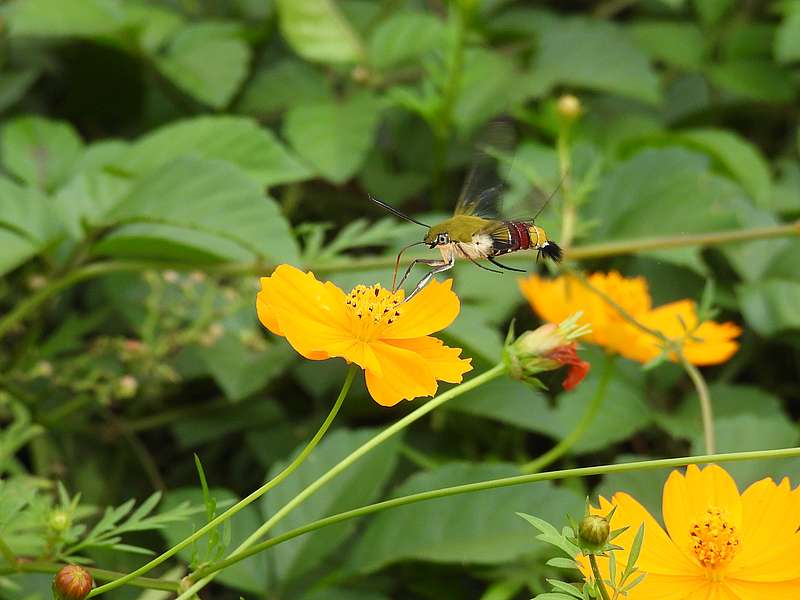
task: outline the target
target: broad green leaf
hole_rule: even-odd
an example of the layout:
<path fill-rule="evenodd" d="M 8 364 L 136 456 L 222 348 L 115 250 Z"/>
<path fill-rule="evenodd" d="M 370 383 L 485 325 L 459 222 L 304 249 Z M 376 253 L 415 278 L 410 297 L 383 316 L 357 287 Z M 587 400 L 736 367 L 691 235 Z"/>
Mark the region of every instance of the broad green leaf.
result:
<path fill-rule="evenodd" d="M 658 103 L 661 97 L 657 76 L 645 55 L 628 38 L 626 32 L 617 26 L 605 21 L 572 18 L 559 21 L 541 33 L 538 51 L 531 67 L 531 76 L 534 81 L 533 87 L 545 93 L 557 85 L 566 85 L 612 93 L 651 103 Z"/>
<path fill-rule="evenodd" d="M 349 568 L 358 573 L 369 573 L 401 560 L 424 560 L 433 562 L 499 564 L 533 553 L 538 546 L 529 525 L 515 514 L 535 507 L 537 516 L 549 521 L 561 521 L 566 513 L 578 514 L 582 509 L 582 499 L 578 493 L 544 482 L 539 484 L 489 490 L 437 499 L 395 508 L 378 515 L 373 519 L 349 556 Z M 413 475 L 394 490 L 394 497 L 450 486 L 517 475 L 520 471 L 513 465 L 503 463 L 489 464 L 451 463 L 426 472 Z"/>
<path fill-rule="evenodd" d="M 131 183 L 129 179 L 115 176 L 102 171 L 80 173 L 58 190 L 52 201 L 54 207 L 60 214 L 61 219 L 67 231 L 73 239 L 78 240 L 82 239 L 85 233 L 84 229 L 85 225 L 94 226 L 102 223 L 108 211 L 124 199 L 131 189 Z"/>
<path fill-rule="evenodd" d="M 137 175 L 145 174 L 161 167 L 175 158 L 189 156 L 211 159 L 220 159 L 233 163 L 251 175 L 263 185 L 269 186 L 298 181 L 310 177 L 310 170 L 299 162 L 269 130 L 258 126 L 256 122 L 248 118 L 229 116 L 203 116 L 173 122 L 139 139 L 117 162 L 118 168 Z"/>
<path fill-rule="evenodd" d="M 782 415 L 781 403 L 780 399 L 764 391 L 752 386 L 721 384 L 714 384 L 708 387 L 712 399 L 715 418 L 727 418 L 747 414 L 763 418 L 771 418 Z M 669 413 L 658 413 L 656 417 L 656 423 L 670 433 L 673 437 L 691 439 L 703 433 L 699 402 L 696 393 L 690 393 L 683 400 L 677 410 Z"/>
<path fill-rule="evenodd" d="M 731 60 L 709 67 L 708 74 L 715 85 L 744 99 L 759 102 L 787 103 L 792 101 L 796 96 L 791 74 L 789 70 L 768 60 L 752 59 Z"/>
<path fill-rule="evenodd" d="M 478 308 L 471 306 L 463 306 L 457 318 L 447 329 L 444 336 L 456 346 L 464 348 L 464 357 L 472 356 L 478 357 L 491 364 L 497 363 L 502 354 L 502 346 L 503 337 L 500 331 L 492 324 L 488 320 L 485 314 Z"/>
<path fill-rule="evenodd" d="M 233 242 L 263 258 L 276 262 L 296 262 L 298 254 L 297 246 L 286 221 L 275 202 L 262 192 L 258 183 L 235 166 L 222 161 L 193 158 L 180 158 L 167 164 L 139 182 L 130 193 L 108 216 L 110 222 L 139 222 L 173 226 L 193 230 Z"/>
<path fill-rule="evenodd" d="M 694 8 L 700 16 L 703 22 L 710 25 L 716 24 L 730 11 L 735 4 L 735 0 L 693 0 Z"/>
<path fill-rule="evenodd" d="M 276 535 L 325 516 L 367 504 L 377 497 L 394 469 L 399 438 L 393 437 L 367 454 L 329 483 L 318 493 L 313 495 L 276 525 L 274 531 Z M 378 430 L 367 429 L 353 430 L 340 429 L 328 434 L 305 462 L 264 498 L 262 505 L 264 514 L 273 514 L 315 480 L 376 434 Z M 284 543 L 274 548 L 273 555 L 278 578 L 284 581 L 297 577 L 318 565 L 354 531 L 356 524 L 351 521 L 322 529 Z M 276 476 L 287 464 L 275 464 L 270 470 L 268 478 Z M 301 450 L 304 444 L 295 451 L 294 456 Z"/>
<path fill-rule="evenodd" d="M 276 0 L 282 34 L 294 51 L 307 60 L 326 63 L 355 62 L 364 56 L 363 42 L 350 24 L 343 15 L 333 0 L 306 0 L 299 2 L 292 0 Z"/>
<path fill-rule="evenodd" d="M 180 15 L 167 8 L 148 4 L 126 3 L 125 8 L 128 26 L 135 30 L 139 48 L 151 54 L 159 51 L 180 28 L 184 22 L 184 18 Z"/>
<path fill-rule="evenodd" d="M 747 323 L 761 335 L 767 337 L 786 330 L 800 329 L 800 313 L 797 309 L 800 304 L 800 282 L 780 279 L 769 279 L 739 285 L 736 289 L 736 294 L 743 314 Z"/>
<path fill-rule="evenodd" d="M 721 41 L 717 54 L 724 60 L 735 59 L 772 59 L 776 27 L 771 23 L 760 21 L 740 21 L 728 29 Z"/>
<path fill-rule="evenodd" d="M 173 38 L 164 56 L 157 58 L 156 63 L 160 71 L 178 87 L 201 102 L 215 108 L 223 108 L 228 104 L 246 77 L 251 55 L 250 47 L 236 35 L 235 31 L 227 27 L 211 24 L 197 24 L 186 26 Z"/>
<path fill-rule="evenodd" d="M 326 587 L 311 592 L 302 596 L 299 600 L 389 600 L 389 597 L 374 591 L 360 590 L 351 588 L 335 587 Z"/>
<path fill-rule="evenodd" d="M 596 498 L 602 496 L 610 500 L 613 494 L 620 492 L 628 493 L 638 501 L 657 519 L 661 512 L 663 486 L 672 469 L 655 469 L 615 473 L 604 476 L 602 481 L 595 491 L 591 498 L 594 505 L 598 504 Z M 612 462 L 619 464 L 653 459 L 654 457 L 648 456 L 621 454 Z M 615 523 L 612 518 L 612 529 Z"/>
<path fill-rule="evenodd" d="M 378 69 L 383 70 L 417 59 L 426 53 L 439 47 L 443 42 L 445 31 L 444 23 L 437 17 L 427 13 L 407 11 L 401 11 L 393 14 L 377 26 L 369 40 L 368 55 L 370 63 Z"/>
<path fill-rule="evenodd" d="M 791 12 L 785 16 L 777 31 L 774 43 L 774 52 L 777 59 L 781 62 L 785 63 L 794 62 L 800 60 L 800 11 Z"/>
<path fill-rule="evenodd" d="M 764 206 L 768 204 L 771 193 L 771 186 L 769 165 L 755 145 L 742 138 L 730 131 L 719 129 L 694 129 L 683 131 L 680 135 L 691 144 L 713 156 L 742 186 L 752 197 L 758 205 Z"/>
<path fill-rule="evenodd" d="M 0 134 L 0 143 L 3 165 L 6 170 L 23 181 L 43 190 L 52 190 L 67 179 L 74 164 L 79 159 L 83 149 L 83 142 L 69 123 L 53 121 L 35 116 L 27 116 L 15 119 L 7 123 Z"/>
<path fill-rule="evenodd" d="M 295 58 L 286 58 L 264 69 L 257 71 L 252 79 L 246 86 L 236 107 L 237 112 L 263 117 L 272 115 L 298 104 L 312 103 L 332 99 L 332 93 L 321 69 Z"/>
<path fill-rule="evenodd" d="M 487 50 L 474 49 L 465 53 L 460 91 L 453 109 L 453 119 L 461 135 L 465 138 L 477 128 L 493 117 L 503 112 L 523 97 L 525 90 L 516 85 L 520 76 L 515 69 L 514 62 L 507 57 Z"/>
<path fill-rule="evenodd" d="M 647 51 L 654 59 L 661 60 L 670 65 L 681 68 L 691 69 L 700 67 L 706 58 L 709 47 L 709 43 L 700 28 L 694 23 L 671 21 L 659 21 L 643 20 L 633 22 L 628 29 L 638 45 Z"/>
<path fill-rule="evenodd" d="M 23 97 L 35 82 L 39 74 L 38 70 L 30 69 L 7 71 L 0 73 L 0 112 L 12 106 Z"/>
<path fill-rule="evenodd" d="M 714 427 L 718 452 L 732 452 L 776 449 L 794 447 L 800 442 L 800 432 L 796 424 L 785 414 L 766 416 L 759 416 L 747 414 L 742 414 L 734 416 L 715 418 Z M 778 482 L 782 476 L 791 475 L 794 484 L 800 472 L 800 459 L 771 459 L 728 464 L 724 467 L 737 481 L 742 489 L 754 481 L 767 477 L 773 477 Z M 697 436 L 692 442 L 692 454 L 701 454 L 704 450 L 703 436 Z"/>
<path fill-rule="evenodd" d="M 355 174 L 361 167 L 372 144 L 378 123 L 381 105 L 378 100 L 368 95 L 359 95 L 342 102 L 329 101 L 293 107 L 286 113 L 284 125 L 284 134 L 299 155 L 308 161 L 323 177 L 337 184 L 343 183 Z"/>
<path fill-rule="evenodd" d="M 125 24 L 126 13 L 120 3 L 114 0 L 19 0 L 10 6 L 8 18 L 11 35 L 18 36 L 97 36 L 107 34 L 119 29 Z"/>
<path fill-rule="evenodd" d="M 261 397 L 247 402 L 234 403 L 209 410 L 198 411 L 176 422 L 170 427 L 180 447 L 186 449 L 196 449 L 201 446 L 234 434 L 241 436 L 250 431 L 259 431 L 277 424 L 285 423 L 286 415 L 275 401 Z"/>
<path fill-rule="evenodd" d="M 4 177 L 0 176 L 0 249 L 0 275 L 13 269 L 44 250 L 61 232 L 61 227 L 52 210 L 48 199 L 34 188 L 22 188 Z"/>
<path fill-rule="evenodd" d="M 236 589 L 247 591 L 256 595 L 265 593 L 270 583 L 270 553 L 260 553 L 235 564 L 217 574 L 217 580 Z M 230 526 L 230 542 L 226 552 L 231 551 L 249 536 L 262 522 L 262 517 L 255 506 L 249 505 L 242 510 L 226 524 Z M 194 515 L 187 521 L 167 525 L 161 532 L 169 546 L 173 546 L 207 523 L 206 516 L 203 512 Z M 166 511 L 184 502 L 199 506 L 203 506 L 203 495 L 198 483 L 197 487 L 175 489 L 165 494 L 161 510 Z M 214 479 L 212 474 L 210 495 L 217 501 L 218 513 L 223 512 L 221 507 L 239 500 L 235 494 L 229 490 L 213 487 Z M 204 554 L 208 537 L 204 536 L 194 546 L 190 546 L 179 552 L 178 556 L 188 564 L 192 560 L 193 550 L 202 558 Z M 221 525 L 219 530 L 222 539 L 223 528 L 227 525 Z"/>

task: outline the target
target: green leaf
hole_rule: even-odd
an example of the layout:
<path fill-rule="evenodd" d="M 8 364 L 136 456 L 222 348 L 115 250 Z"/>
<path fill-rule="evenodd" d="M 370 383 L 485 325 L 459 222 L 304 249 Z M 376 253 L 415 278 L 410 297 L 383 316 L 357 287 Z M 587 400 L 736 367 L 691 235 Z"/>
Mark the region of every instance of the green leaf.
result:
<path fill-rule="evenodd" d="M 566 85 L 612 93 L 651 103 L 658 103 L 661 97 L 657 75 L 646 57 L 628 38 L 626 32 L 616 25 L 604 21 L 572 18 L 558 21 L 542 32 L 538 51 L 530 69 L 534 87 L 544 93 L 558 85 Z"/>
<path fill-rule="evenodd" d="M 370 522 L 364 534 L 349 557 L 349 568 L 359 573 L 370 573 L 400 560 L 424 560 L 433 562 L 499 564 L 533 553 L 536 547 L 529 525 L 514 514 L 535 507 L 544 520 L 561 520 L 565 512 L 578 512 L 582 510 L 582 500 L 578 493 L 544 482 L 536 485 L 496 489 L 447 497 L 395 508 L 378 515 Z M 455 485 L 510 476 L 520 474 L 516 466 L 503 463 L 487 464 L 451 463 L 426 472 L 415 474 L 394 490 L 393 497 Z"/>
<path fill-rule="evenodd" d="M 706 58 L 709 47 L 709 43 L 700 28 L 694 23 L 670 21 L 641 20 L 633 22 L 628 29 L 638 45 L 648 52 L 652 58 L 663 61 L 669 65 L 687 69 L 694 69 L 700 67 Z"/>
<path fill-rule="evenodd" d="M 27 116 L 15 119 L 4 126 L 0 135 L 0 144 L 4 169 L 26 182 L 43 190 L 51 190 L 67 179 L 71 170 L 83 151 L 83 142 L 70 124 L 33 116 Z"/>
<path fill-rule="evenodd" d="M 752 197 L 759 206 L 767 206 L 771 193 L 771 186 L 769 165 L 755 145 L 742 138 L 733 132 L 719 129 L 693 129 L 682 132 L 680 136 L 696 147 L 708 153 L 721 163 L 724 168 L 733 176 Z"/>
<path fill-rule="evenodd" d="M 113 0 L 19 0 L 11 5 L 8 18 L 11 35 L 16 36 L 97 36 L 113 32 L 124 25 L 126 14 L 120 3 Z"/>
<path fill-rule="evenodd" d="M 513 62 L 506 56 L 483 49 L 473 49 L 465 52 L 463 71 L 460 90 L 453 109 L 453 119 L 461 135 L 467 137 L 477 128 L 487 121 L 505 111 L 517 101 L 522 99 L 525 92 L 517 83 L 520 76 Z"/>
<path fill-rule="evenodd" d="M 735 0 L 693 0 L 694 8 L 700 16 L 702 21 L 708 25 L 712 25 L 716 24 L 731 10 L 735 3 Z"/>
<path fill-rule="evenodd" d="M 130 191 L 132 185 L 129 179 L 120 177 L 101 171 L 85 173 L 80 173 L 58 190 L 53 200 L 54 207 L 59 214 L 67 231 L 74 240 L 81 240 L 85 234 L 85 226 L 95 226 L 101 224 L 110 210 L 125 198 Z"/>
<path fill-rule="evenodd" d="M 393 14 L 377 26 L 369 40 L 368 55 L 370 63 L 379 70 L 383 70 L 412 61 L 441 46 L 445 33 L 445 27 L 443 22 L 435 16 L 427 13 L 408 11 L 400 11 Z"/>
<path fill-rule="evenodd" d="M 319 68 L 294 58 L 287 58 L 256 72 L 252 79 L 243 90 L 241 98 L 236 107 L 237 111 L 259 117 L 270 116 L 298 104 L 306 104 L 332 99 L 332 94 L 324 74 Z"/>
<path fill-rule="evenodd" d="M 300 600 L 389 600 L 388 596 L 378 592 L 338 587 L 326 587 L 311 592 L 302 596 Z"/>
<path fill-rule="evenodd" d="M 330 101 L 293 107 L 286 113 L 284 125 L 284 134 L 296 151 L 312 165 L 327 179 L 335 183 L 343 183 L 355 174 L 363 163 L 372 144 L 379 118 L 381 105 L 376 99 L 369 95 L 361 94 L 343 102 Z"/>
<path fill-rule="evenodd" d="M 0 176 L 0 249 L 0 275 L 13 269 L 44 250 L 61 232 L 61 225 L 55 218 L 48 199 L 34 188 L 22 188 L 4 177 Z"/>
<path fill-rule="evenodd" d="M 22 98 L 34 84 L 39 75 L 38 70 L 30 69 L 7 71 L 0 73 L 0 112 L 1 112 L 12 106 Z"/>
<path fill-rule="evenodd" d="M 311 176 L 310 171 L 292 155 L 270 130 L 260 127 L 253 119 L 231 116 L 203 116 L 173 122 L 139 139 L 117 162 L 117 168 L 137 175 L 146 174 L 179 157 L 192 156 L 202 158 L 226 160 L 238 166 L 251 175 L 263 185 L 272 186 L 306 179 Z"/>
<path fill-rule="evenodd" d="M 774 52 L 776 57 L 780 62 L 787 63 L 800 60 L 800 11 L 787 13 L 777 31 L 774 43 Z"/>
<path fill-rule="evenodd" d="M 342 14 L 332 0 L 306 0 L 299 2 L 292 0 L 276 0 L 279 15 L 281 32 L 288 43 L 297 54 L 310 61 L 330 63 L 353 62 L 360 59 L 364 54 L 363 44 L 355 31 Z"/>
<path fill-rule="evenodd" d="M 143 222 L 186 228 L 233 242 L 262 258 L 277 262 L 297 262 L 298 250 L 287 223 L 274 200 L 264 195 L 256 182 L 236 167 L 226 162 L 193 158 L 180 158 L 169 163 L 156 171 L 136 185 L 126 199 L 113 210 L 109 217 L 112 222 Z"/>
<path fill-rule="evenodd" d="M 800 439 L 800 433 L 795 423 L 785 415 L 758 416 L 750 414 L 741 414 L 734 416 L 715 418 L 714 426 L 718 452 L 729 452 L 777 449 L 797 446 Z M 766 460 L 726 464 L 725 469 L 733 476 L 742 487 L 762 478 L 770 476 L 779 481 L 782 475 L 791 475 L 794 481 L 800 472 L 800 459 L 769 459 Z M 704 450 L 704 442 L 701 435 L 692 440 L 692 454 L 701 454 Z"/>
<path fill-rule="evenodd" d="M 740 304 L 742 312 L 748 324 L 763 336 L 768 337 L 785 330 L 800 329 L 800 313 L 797 309 L 800 304 L 800 282 L 776 279 L 768 279 L 739 285 L 736 289 L 736 294 Z"/>
<path fill-rule="evenodd" d="M 215 24 L 193 24 L 182 29 L 172 40 L 164 56 L 156 59 L 156 63 L 160 71 L 178 87 L 201 102 L 215 108 L 223 108 L 229 103 L 246 76 L 251 56 L 250 47 L 243 41 L 228 27 Z"/>
<path fill-rule="evenodd" d="M 234 588 L 257 594 L 263 594 L 270 582 L 270 553 L 259 553 L 219 572 L 216 578 L 221 582 Z M 255 506 L 251 505 L 241 510 L 235 518 L 229 521 L 231 534 L 230 538 L 229 551 L 236 547 L 250 535 L 262 522 L 262 518 Z M 167 544 L 173 546 L 206 524 L 205 512 L 195 514 L 189 521 L 167 525 L 162 531 Z M 187 501 L 192 505 L 204 506 L 202 490 L 195 488 L 180 488 L 166 493 L 163 505 L 164 511 Z M 238 497 L 229 490 L 212 487 L 210 491 L 218 506 L 237 501 Z M 192 561 L 193 548 L 190 546 L 177 553 L 187 564 Z M 197 542 L 198 547 L 205 548 L 206 542 L 204 537 Z"/>
<path fill-rule="evenodd" d="M 394 437 L 370 452 L 325 486 L 324 490 L 310 497 L 294 511 L 276 525 L 274 531 L 276 535 L 325 516 L 366 504 L 375 499 L 394 470 L 400 438 Z M 264 498 L 262 505 L 264 514 L 273 514 L 320 476 L 376 434 L 378 430 L 367 429 L 351 430 L 341 429 L 328 434 L 305 462 Z M 274 548 L 275 569 L 279 579 L 285 581 L 299 576 L 318 565 L 354 531 L 356 524 L 351 521 L 326 528 L 289 541 Z M 269 478 L 276 476 L 287 464 L 275 464 L 270 470 Z M 299 453 L 304 443 L 293 455 Z"/>
<path fill-rule="evenodd" d="M 787 103 L 792 101 L 796 95 L 792 79 L 791 71 L 768 60 L 752 59 L 731 60 L 710 67 L 708 73 L 712 81 L 715 85 L 744 99 L 759 102 Z"/>
<path fill-rule="evenodd" d="M 171 429 L 178 441 L 179 446 L 184 449 L 195 449 L 202 445 L 221 440 L 225 436 L 233 434 L 241 435 L 250 431 L 260 431 L 267 427 L 285 422 L 286 416 L 275 401 L 259 398 L 248 402 L 234 403 L 195 414 L 175 423 Z"/>

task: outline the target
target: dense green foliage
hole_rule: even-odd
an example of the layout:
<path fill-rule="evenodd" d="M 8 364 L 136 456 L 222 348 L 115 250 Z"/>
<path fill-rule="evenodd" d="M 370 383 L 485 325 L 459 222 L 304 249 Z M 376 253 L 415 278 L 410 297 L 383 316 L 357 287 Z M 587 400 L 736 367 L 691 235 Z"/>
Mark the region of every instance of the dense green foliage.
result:
<path fill-rule="evenodd" d="M 0 423 L 0 539 L 15 555 L 53 561 L 89 559 L 98 567 L 127 573 L 144 561 L 139 552 L 161 553 L 277 472 L 317 429 L 346 375 L 344 361 L 308 362 L 258 324 L 253 306 L 258 280 L 282 262 L 312 270 L 347 290 L 358 283 L 389 282 L 397 248 L 421 238 L 421 228 L 389 217 L 366 199 L 371 193 L 430 223 L 452 207 L 481 131 L 495 116 L 512 115 L 518 136 L 508 204 L 518 214 L 531 187 L 545 194 L 556 189 L 568 162 L 569 182 L 537 220 L 556 241 L 564 238 L 563 197 L 569 190 L 575 200 L 574 246 L 775 226 L 800 218 L 798 123 L 800 1 L 766 3 L 730 0 L 642 0 L 578 3 L 501 0 L 13 0 L 0 6 Z M 528 513 L 559 525 L 567 512 L 580 516 L 586 494 L 627 489 L 657 514 L 665 470 L 486 491 L 410 505 L 300 536 L 223 571 L 205 597 L 310 600 L 462 599 L 511 600 L 542 592 L 557 569 L 544 565 L 553 553 L 515 513 Z M 718 318 L 742 324 L 741 350 L 727 364 L 703 370 L 713 398 L 718 449 L 724 452 L 798 446 L 800 405 L 800 237 L 775 238 L 594 255 L 576 267 L 646 276 L 656 304 L 700 296 L 712 280 Z M 503 377 L 459 398 L 369 454 L 276 526 L 274 534 L 384 498 L 511 475 L 570 433 L 592 399 L 602 371 L 603 352 L 590 346 L 582 352 L 594 369 L 577 390 L 562 393 L 557 375 L 543 377 L 551 391 L 540 391 Z M 681 368 L 668 362 L 650 369 L 619 359 L 600 415 L 558 466 L 592 465 L 703 452 L 702 428 L 694 389 Z M 278 487 L 150 576 L 175 580 L 202 562 L 219 558 L 322 473 L 411 406 L 377 407 L 358 378 L 332 429 L 309 460 Z M 442 337 L 474 359 L 476 373 L 497 362 L 512 317 L 519 332 L 539 324 L 509 274 L 498 276 L 465 263 L 454 270 L 462 313 Z M 51 574 L 11 573 L 0 557 L 0 598 L 48 599 Z M 741 486 L 770 474 L 800 483 L 800 459 L 742 463 L 729 467 Z M 577 95 L 584 111 L 567 135 L 556 101 L 563 92 Z M 209 487 L 204 498 L 192 454 L 200 456 Z M 535 268 L 532 253 L 506 260 L 517 267 Z M 134 598 L 142 591 L 125 586 L 107 597 Z"/>

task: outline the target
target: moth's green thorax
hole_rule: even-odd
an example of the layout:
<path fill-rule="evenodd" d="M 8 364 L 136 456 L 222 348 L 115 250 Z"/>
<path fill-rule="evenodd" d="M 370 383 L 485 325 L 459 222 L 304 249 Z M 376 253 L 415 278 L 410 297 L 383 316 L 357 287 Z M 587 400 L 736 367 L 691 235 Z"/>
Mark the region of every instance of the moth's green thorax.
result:
<path fill-rule="evenodd" d="M 471 242 L 474 235 L 486 227 L 489 221 L 481 217 L 466 215 L 457 215 L 430 228 L 424 239 L 425 243 L 432 244 L 440 233 L 447 233 L 451 241 L 466 243 Z"/>

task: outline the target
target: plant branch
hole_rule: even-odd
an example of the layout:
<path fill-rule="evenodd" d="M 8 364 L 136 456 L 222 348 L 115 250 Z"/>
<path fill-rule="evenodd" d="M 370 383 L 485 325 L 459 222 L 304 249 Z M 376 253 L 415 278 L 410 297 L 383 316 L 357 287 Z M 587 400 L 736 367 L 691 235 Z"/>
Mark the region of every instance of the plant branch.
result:
<path fill-rule="evenodd" d="M 253 546 L 240 554 L 205 566 L 197 572 L 195 576 L 207 576 L 260 552 L 301 535 L 348 520 L 423 501 L 457 495 L 544 481 L 550 481 L 637 471 L 680 467 L 689 465 L 732 462 L 778 458 L 800 457 L 800 447 L 783 449 L 740 452 L 621 463 L 543 472 L 497 479 L 437 489 L 386 500 L 333 515 L 294 529 Z"/>
<path fill-rule="evenodd" d="M 696 367 L 689 362 L 681 351 L 678 355 L 685 371 L 686 371 L 695 386 L 698 396 L 701 412 L 703 426 L 705 447 L 707 453 L 716 453 L 716 448 L 715 435 L 713 425 L 713 412 L 710 394 L 706 383 L 702 375 Z"/>
<path fill-rule="evenodd" d="M 611 600 L 606 589 L 594 554 L 589 554 L 589 560 L 596 585 L 601 596 L 603 600 Z"/>
<path fill-rule="evenodd" d="M 90 598 L 119 587 L 131 581 L 135 578 L 151 570 L 219 525 L 230 518 L 274 487 L 300 466 L 319 442 L 332 423 L 351 387 L 355 374 L 358 369 L 357 365 L 351 365 L 339 394 L 327 417 L 314 436 L 297 456 L 278 474 L 262 486 L 235 504 L 182 541 L 136 570 L 109 583 L 92 590 L 88 597 Z"/>

